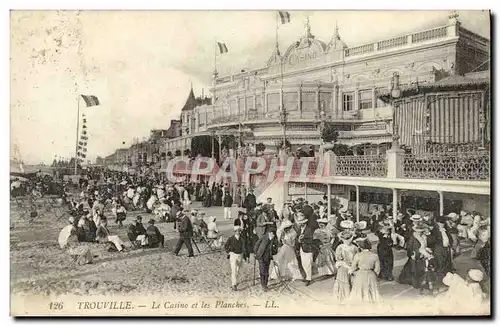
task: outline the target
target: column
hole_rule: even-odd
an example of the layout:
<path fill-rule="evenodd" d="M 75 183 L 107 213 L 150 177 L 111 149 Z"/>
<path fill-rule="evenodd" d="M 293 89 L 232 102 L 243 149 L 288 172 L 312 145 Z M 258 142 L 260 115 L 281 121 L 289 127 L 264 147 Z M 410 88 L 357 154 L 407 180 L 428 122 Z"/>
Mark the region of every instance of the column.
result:
<path fill-rule="evenodd" d="M 376 117 L 376 94 L 375 87 L 373 87 L 372 90 L 372 105 L 373 115 L 375 119 Z"/>
<path fill-rule="evenodd" d="M 440 216 L 443 216 L 444 214 L 444 200 L 443 191 L 438 191 L 439 197 L 439 212 Z"/>
<path fill-rule="evenodd" d="M 354 110 L 358 110 L 359 108 L 359 88 L 357 85 L 354 91 Z"/>
<path fill-rule="evenodd" d="M 219 149 L 219 162 L 220 162 L 222 151 L 222 136 L 220 135 L 218 135 Z"/>
<path fill-rule="evenodd" d="M 396 188 L 392 189 L 393 193 L 392 206 L 392 215 L 394 219 L 394 221 L 397 215 L 398 207 L 398 192 Z"/>
<path fill-rule="evenodd" d="M 308 191 L 307 183 L 306 181 L 305 186 L 305 194 L 304 198 L 307 202 L 308 197 L 308 193 L 307 189 Z"/>
<path fill-rule="evenodd" d="M 337 86 L 337 94 L 338 92 L 337 101 L 338 105 L 337 106 L 337 112 L 336 117 L 338 118 L 343 116 L 343 97 L 340 86 Z"/>
<path fill-rule="evenodd" d="M 360 198 L 359 191 L 359 187 L 358 185 L 354 186 L 356 187 L 356 222 L 359 222 L 360 218 L 359 213 L 359 196 Z"/>
<path fill-rule="evenodd" d="M 331 184 L 327 184 L 327 217 L 328 219 L 331 214 Z"/>
<path fill-rule="evenodd" d="M 316 92 L 316 102 L 317 112 L 319 112 L 320 108 L 320 95 L 319 97 L 320 92 L 320 88 L 318 85 Z"/>
<path fill-rule="evenodd" d="M 298 93 L 298 106 L 299 116 L 301 119 L 302 115 L 302 109 L 301 102 L 302 104 L 301 98 L 302 92 L 301 88 L 299 88 Z"/>
<path fill-rule="evenodd" d="M 334 115 L 334 114 L 336 111 L 336 105 L 337 107 L 336 98 L 336 86 L 334 86 L 332 91 L 331 98 L 331 112 L 333 117 Z"/>

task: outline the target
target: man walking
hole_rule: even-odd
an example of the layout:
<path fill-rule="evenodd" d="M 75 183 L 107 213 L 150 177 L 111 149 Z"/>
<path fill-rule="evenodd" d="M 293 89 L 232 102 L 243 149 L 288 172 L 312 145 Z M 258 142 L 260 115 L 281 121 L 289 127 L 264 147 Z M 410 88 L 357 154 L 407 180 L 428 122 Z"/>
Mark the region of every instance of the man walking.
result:
<path fill-rule="evenodd" d="M 264 292 L 267 292 L 268 290 L 269 268 L 271 260 L 273 260 L 273 256 L 277 254 L 278 248 L 277 249 L 278 244 L 273 232 L 268 232 L 258 240 L 254 247 L 255 257 L 259 262 L 259 269 L 261 285 Z"/>
<path fill-rule="evenodd" d="M 180 213 L 180 217 L 181 221 L 178 227 L 179 233 L 179 238 L 178 242 L 174 251 L 174 255 L 177 256 L 183 244 L 185 243 L 189 253 L 188 257 L 193 257 L 194 255 L 191 243 L 191 239 L 193 235 L 193 227 L 191 221 L 189 217 L 183 213 Z"/>
<path fill-rule="evenodd" d="M 225 250 L 228 255 L 228 259 L 230 260 L 231 274 L 231 282 L 233 291 L 237 291 L 237 286 L 238 282 L 237 277 L 238 279 L 239 270 L 243 262 L 243 258 L 244 244 L 243 240 L 241 236 L 242 228 L 239 226 L 234 226 L 234 235 L 229 238 L 225 245 Z"/>
<path fill-rule="evenodd" d="M 231 219 L 231 208 L 233 203 L 233 199 L 229 191 L 230 190 L 226 190 L 224 197 L 223 203 L 224 207 L 224 220 Z"/>

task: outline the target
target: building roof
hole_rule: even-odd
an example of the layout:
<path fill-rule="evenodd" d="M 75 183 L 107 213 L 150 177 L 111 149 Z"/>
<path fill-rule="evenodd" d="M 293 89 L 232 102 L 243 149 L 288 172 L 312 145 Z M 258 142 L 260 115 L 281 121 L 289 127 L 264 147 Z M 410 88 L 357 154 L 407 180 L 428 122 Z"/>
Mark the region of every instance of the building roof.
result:
<path fill-rule="evenodd" d="M 195 106 L 196 108 L 196 98 L 195 98 L 193 90 L 192 85 L 191 86 L 190 92 L 184 105 L 182 109 L 182 111 L 190 110 L 194 109 Z"/>
<path fill-rule="evenodd" d="M 464 75 L 458 75 L 446 77 L 438 81 L 431 83 L 410 86 L 401 88 L 401 96 L 402 98 L 430 92 L 444 91 L 467 90 L 483 89 L 491 84 L 491 72 L 487 70 L 478 72 L 468 73 Z M 380 99 L 385 102 L 389 102 L 392 100 L 391 93 L 388 89 L 387 91 L 378 95 Z"/>

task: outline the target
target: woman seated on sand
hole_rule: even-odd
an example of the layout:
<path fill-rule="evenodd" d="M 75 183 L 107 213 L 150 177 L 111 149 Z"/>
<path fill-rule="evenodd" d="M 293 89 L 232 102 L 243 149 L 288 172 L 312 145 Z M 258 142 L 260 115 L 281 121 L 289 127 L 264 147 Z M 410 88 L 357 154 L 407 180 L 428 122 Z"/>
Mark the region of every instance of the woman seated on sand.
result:
<path fill-rule="evenodd" d="M 213 243 L 214 247 L 217 248 L 221 248 L 222 243 L 223 241 L 223 237 L 218 235 L 220 233 L 219 232 L 216 225 L 216 219 L 213 215 L 208 218 L 209 222 L 207 224 L 207 230 L 208 228 L 207 237 L 209 239 L 216 239 Z"/>
<path fill-rule="evenodd" d="M 70 223 L 64 227 L 61 231 L 58 238 L 58 242 L 61 249 L 66 249 L 68 254 L 72 257 L 73 262 L 75 262 L 79 265 L 82 265 L 92 263 L 92 256 L 89 246 L 80 244 L 77 238 L 77 231 L 74 225 L 75 221 L 74 217 L 70 216 L 68 222 Z"/>

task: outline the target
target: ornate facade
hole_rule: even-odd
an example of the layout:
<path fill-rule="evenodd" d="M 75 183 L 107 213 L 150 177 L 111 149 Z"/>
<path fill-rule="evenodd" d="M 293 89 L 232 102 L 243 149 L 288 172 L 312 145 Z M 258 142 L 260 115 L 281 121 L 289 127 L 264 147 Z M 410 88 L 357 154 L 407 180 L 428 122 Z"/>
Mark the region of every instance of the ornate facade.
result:
<path fill-rule="evenodd" d="M 274 50 L 266 65 L 262 68 L 246 71 L 229 76 L 215 76 L 212 89 L 212 102 L 182 110 L 182 138 L 167 140 L 167 150 L 189 148 L 191 136 L 224 133 L 241 135 L 245 143 L 263 143 L 270 149 L 283 139 L 283 128 L 286 133 L 286 139 L 293 145 L 311 144 L 320 146 L 322 122 L 331 123 L 339 133 L 338 143 L 349 145 L 368 144 L 372 149 L 371 154 L 383 152 L 390 147 L 392 131 L 393 110 L 390 104 L 380 100 L 379 95 L 386 93 L 394 72 L 400 74 L 401 86 L 422 85 L 435 82 L 445 77 L 464 74 L 473 70 L 487 70 L 490 66 L 483 64 L 489 60 L 490 41 L 461 27 L 457 15 L 450 15 L 448 25 L 406 35 L 353 47 L 348 47 L 336 27 L 329 43 L 319 40 L 312 34 L 310 24 L 306 24 L 304 34 L 281 55 L 278 49 Z M 283 118 L 282 111 L 286 111 L 286 119 Z"/>

